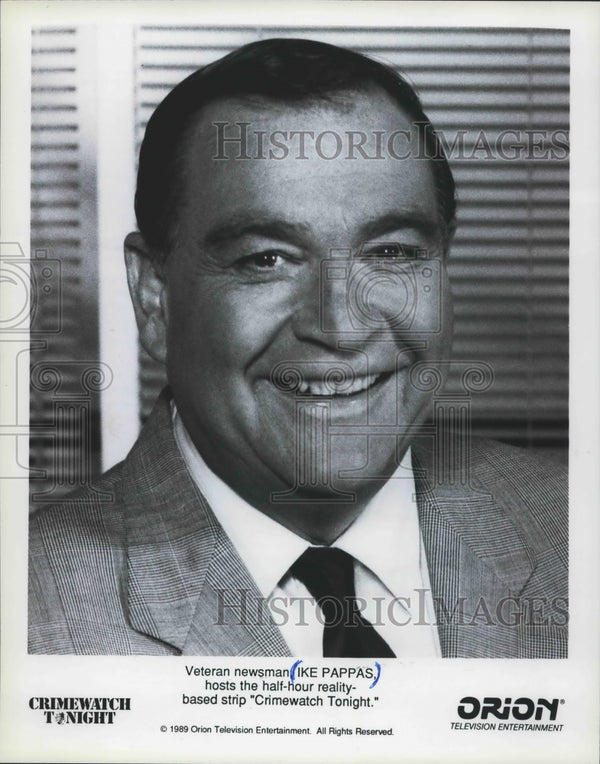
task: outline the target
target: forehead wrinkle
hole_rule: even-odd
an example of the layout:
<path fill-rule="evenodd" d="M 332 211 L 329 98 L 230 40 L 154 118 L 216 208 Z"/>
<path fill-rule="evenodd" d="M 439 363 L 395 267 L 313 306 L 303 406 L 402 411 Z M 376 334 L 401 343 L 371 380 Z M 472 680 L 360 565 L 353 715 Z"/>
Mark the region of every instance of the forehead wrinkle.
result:
<path fill-rule="evenodd" d="M 303 241 L 308 238 L 311 228 L 308 223 L 292 222 L 273 217 L 248 214 L 233 217 L 215 225 L 206 232 L 203 242 L 205 246 L 217 246 L 247 236 L 253 235 L 279 239 L 291 240 L 297 242 Z"/>
<path fill-rule="evenodd" d="M 361 236 L 367 239 L 383 235 L 402 229 L 413 228 L 422 233 L 429 236 L 440 234 L 440 229 L 437 216 L 432 217 L 419 209 L 407 209 L 373 218 L 365 223 L 361 228 Z"/>

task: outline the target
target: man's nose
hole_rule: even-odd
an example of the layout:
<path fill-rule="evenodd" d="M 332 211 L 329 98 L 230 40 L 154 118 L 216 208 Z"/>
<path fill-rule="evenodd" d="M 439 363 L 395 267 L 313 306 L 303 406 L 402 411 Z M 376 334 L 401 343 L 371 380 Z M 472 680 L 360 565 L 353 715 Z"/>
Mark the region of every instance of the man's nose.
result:
<path fill-rule="evenodd" d="M 347 273 L 349 269 L 346 263 L 340 263 L 332 268 L 327 261 L 321 260 L 311 271 L 310 278 L 305 281 L 293 321 L 295 335 L 300 339 L 327 345 L 336 345 L 338 340 L 345 338 L 352 332 L 352 325 L 349 314 L 348 303 Z"/>

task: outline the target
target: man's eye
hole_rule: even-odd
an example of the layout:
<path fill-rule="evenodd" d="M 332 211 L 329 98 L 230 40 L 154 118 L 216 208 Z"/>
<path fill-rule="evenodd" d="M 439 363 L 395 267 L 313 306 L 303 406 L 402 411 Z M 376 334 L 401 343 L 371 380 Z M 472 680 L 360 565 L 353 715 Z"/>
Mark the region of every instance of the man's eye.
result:
<path fill-rule="evenodd" d="M 423 259 L 427 257 L 427 250 L 422 247 L 394 242 L 367 242 L 361 248 L 360 253 L 360 257 L 384 257 L 410 260 L 417 259 Z"/>
<path fill-rule="evenodd" d="M 247 267 L 251 267 L 264 270 L 274 268 L 282 258 L 277 252 L 266 251 L 266 252 L 255 253 L 244 257 L 238 261 L 238 266 L 242 268 Z"/>

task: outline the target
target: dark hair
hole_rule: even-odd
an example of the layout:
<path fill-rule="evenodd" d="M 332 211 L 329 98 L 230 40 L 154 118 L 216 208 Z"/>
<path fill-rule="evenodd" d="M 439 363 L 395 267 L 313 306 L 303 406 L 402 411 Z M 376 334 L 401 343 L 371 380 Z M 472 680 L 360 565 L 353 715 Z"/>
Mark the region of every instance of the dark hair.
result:
<path fill-rule="evenodd" d="M 222 97 L 255 97 L 290 104 L 322 100 L 340 92 L 363 91 L 378 85 L 424 130 L 426 155 L 432 163 L 440 213 L 445 223 L 450 224 L 454 220 L 456 206 L 454 180 L 441 144 L 412 86 L 391 68 L 355 52 L 310 39 L 265 39 L 248 44 L 192 74 L 175 87 L 158 106 L 149 120 L 140 152 L 135 207 L 139 230 L 153 253 L 165 256 L 173 242 L 178 203 L 178 177 L 182 173 L 179 158 L 187 129 L 192 125 L 202 107 Z"/>

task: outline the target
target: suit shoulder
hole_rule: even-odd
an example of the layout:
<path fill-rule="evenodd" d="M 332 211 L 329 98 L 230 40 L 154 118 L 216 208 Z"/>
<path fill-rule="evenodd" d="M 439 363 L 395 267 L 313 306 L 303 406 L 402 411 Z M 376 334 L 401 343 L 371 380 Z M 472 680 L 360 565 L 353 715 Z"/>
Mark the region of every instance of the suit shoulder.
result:
<path fill-rule="evenodd" d="M 568 471 L 565 463 L 556 458 L 549 458 L 540 453 L 485 439 L 473 439 L 471 473 L 474 484 L 480 489 L 492 495 L 494 499 L 513 520 L 530 543 L 540 551 L 554 549 L 566 565 L 568 542 Z"/>
<path fill-rule="evenodd" d="M 63 497 L 55 504 L 33 509 L 29 522 L 30 546 L 44 538 L 60 535 L 61 547 L 75 543 L 83 536 L 92 537 L 97 536 L 110 528 L 117 518 L 115 516 L 119 503 L 119 486 L 121 474 L 121 465 L 117 465 L 89 486 L 80 489 Z"/>
<path fill-rule="evenodd" d="M 493 481 L 506 480 L 521 493 L 536 495 L 542 494 L 547 498 L 556 498 L 558 502 L 566 499 L 568 483 L 567 459 L 562 459 L 555 454 L 546 454 L 542 451 L 534 451 L 483 438 L 473 438 L 472 447 L 471 470 L 476 477 Z"/>

